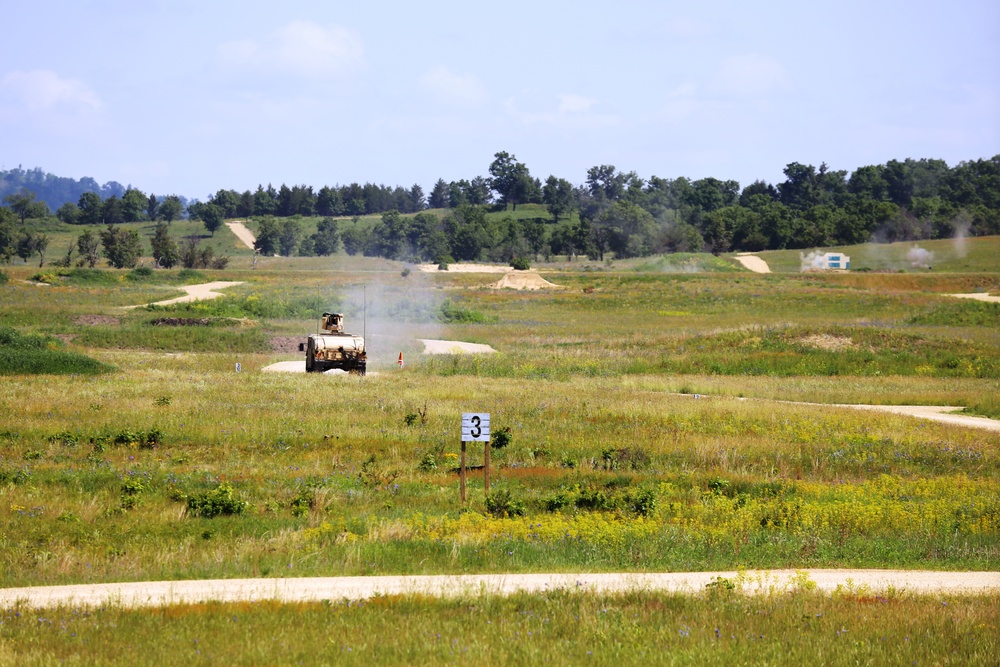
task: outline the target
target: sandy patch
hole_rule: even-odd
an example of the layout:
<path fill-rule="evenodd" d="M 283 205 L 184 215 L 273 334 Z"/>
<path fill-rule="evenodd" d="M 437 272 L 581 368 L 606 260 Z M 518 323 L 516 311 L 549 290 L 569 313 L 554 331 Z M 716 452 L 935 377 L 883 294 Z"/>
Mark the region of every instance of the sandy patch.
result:
<path fill-rule="evenodd" d="M 418 339 L 425 345 L 424 354 L 455 354 L 478 353 L 492 353 L 497 351 L 489 345 L 456 341 L 425 339 Z"/>
<path fill-rule="evenodd" d="M 832 351 L 839 351 L 853 349 L 858 347 L 854 341 L 846 337 L 840 337 L 827 334 L 814 334 L 800 339 L 800 343 L 814 348 Z"/>
<path fill-rule="evenodd" d="M 561 286 L 556 285 L 544 279 L 536 271 L 509 271 L 497 282 L 488 286 L 492 289 L 539 290 L 549 288 L 561 288 Z"/>
<path fill-rule="evenodd" d="M 921 594 L 991 595 L 1000 591 L 1000 572 L 958 572 L 915 570 L 849 570 L 816 569 L 671 573 L 559 573 L 341 577 L 192 580 L 46 586 L 0 589 L 0 607 L 11 608 L 18 604 L 39 608 L 63 605 L 83 606 L 150 607 L 193 603 L 274 600 L 284 601 L 355 600 L 381 595 L 432 595 L 446 597 L 493 594 L 508 595 L 520 592 L 539 593 L 557 590 L 609 593 L 650 590 L 688 594 L 704 592 L 707 586 L 721 578 L 731 581 L 745 594 L 769 594 L 799 588 L 804 579 L 815 584 L 816 589 L 828 593 L 843 590 L 866 590 L 870 595 L 891 589 Z"/>
<path fill-rule="evenodd" d="M 506 273 L 512 270 L 510 266 L 467 263 L 448 264 L 447 272 L 458 273 Z M 439 272 L 437 264 L 418 264 L 417 269 L 422 272 Z M 446 273 L 444 270 L 439 273 Z"/>
<path fill-rule="evenodd" d="M 989 302 L 1000 303 L 1000 296 L 996 296 L 985 293 L 971 293 L 967 294 L 946 294 L 946 296 Z"/>
<path fill-rule="evenodd" d="M 242 221 L 233 221 L 231 222 L 225 222 L 226 225 L 243 244 L 251 250 L 255 250 L 255 235 L 244 225 Z"/>
<path fill-rule="evenodd" d="M 181 287 L 180 289 L 186 292 L 185 296 L 178 297 L 162 301 L 155 302 L 148 305 L 169 305 L 171 304 L 213 299 L 223 296 L 221 292 L 214 291 L 237 285 L 242 284 L 242 281 L 217 281 L 215 282 Z M 142 306 L 126 306 L 125 309 L 137 308 Z"/>
<path fill-rule="evenodd" d="M 734 258 L 746 268 L 756 273 L 770 273 L 771 271 L 766 261 L 755 255 L 747 253 L 738 253 Z"/>
<path fill-rule="evenodd" d="M 305 359 L 302 360 L 278 362 L 264 367 L 260 370 L 264 372 L 293 373 L 306 373 Z M 341 369 L 331 369 L 322 373 L 324 375 L 333 375 L 346 376 L 351 374 Z M 371 376 L 379 375 L 377 372 L 368 371 L 366 375 Z M 354 374 L 357 378 L 362 376 Z"/>

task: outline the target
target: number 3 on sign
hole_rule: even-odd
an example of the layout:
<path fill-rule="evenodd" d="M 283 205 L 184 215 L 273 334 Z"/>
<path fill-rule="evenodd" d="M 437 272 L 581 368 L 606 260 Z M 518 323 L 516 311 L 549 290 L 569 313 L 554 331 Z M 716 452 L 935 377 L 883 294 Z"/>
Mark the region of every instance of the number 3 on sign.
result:
<path fill-rule="evenodd" d="M 489 442 L 490 438 L 490 413 L 462 413 L 462 442 Z"/>

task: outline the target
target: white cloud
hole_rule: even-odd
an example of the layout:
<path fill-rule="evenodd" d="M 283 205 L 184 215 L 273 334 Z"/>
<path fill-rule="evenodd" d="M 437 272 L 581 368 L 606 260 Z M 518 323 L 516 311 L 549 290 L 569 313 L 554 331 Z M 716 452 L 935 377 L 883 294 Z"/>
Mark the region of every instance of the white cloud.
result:
<path fill-rule="evenodd" d="M 337 25 L 320 25 L 312 22 L 298 20 L 290 22 L 260 41 L 249 39 L 231 41 L 218 45 L 217 52 L 220 60 L 228 66 L 267 71 L 276 71 L 297 76 L 316 79 L 342 75 L 355 71 L 363 65 L 363 43 L 356 33 Z"/>
<path fill-rule="evenodd" d="M 75 79 L 63 79 L 51 70 L 33 70 L 28 72 L 16 71 L 8 73 L 2 81 L 2 89 L 31 111 L 42 111 L 55 109 L 60 107 L 81 110 L 99 110 L 102 105 L 99 96 L 82 81 Z"/>
<path fill-rule="evenodd" d="M 712 83 L 713 92 L 730 95 L 757 97 L 784 90 L 790 87 L 790 78 L 781 63 L 772 57 L 753 54 L 729 57 L 723 61 Z"/>
<path fill-rule="evenodd" d="M 421 85 L 430 93 L 445 103 L 456 103 L 468 107 L 480 106 L 487 98 L 487 92 L 485 86 L 476 76 L 459 74 L 446 67 L 441 66 L 424 74 L 420 80 Z"/>
<path fill-rule="evenodd" d="M 556 97 L 559 101 L 558 110 L 561 113 L 581 113 L 589 111 L 598 101 L 595 99 L 573 94 L 561 94 Z"/>
<path fill-rule="evenodd" d="M 549 110 L 537 111 L 522 111 L 516 104 L 514 98 L 509 98 L 504 101 L 504 108 L 509 115 L 526 125 L 542 124 L 576 129 L 581 128 L 590 128 L 614 125 L 618 123 L 618 117 L 613 114 L 599 112 L 595 107 L 599 107 L 599 100 L 575 94 L 565 93 L 557 95 L 555 107 Z"/>

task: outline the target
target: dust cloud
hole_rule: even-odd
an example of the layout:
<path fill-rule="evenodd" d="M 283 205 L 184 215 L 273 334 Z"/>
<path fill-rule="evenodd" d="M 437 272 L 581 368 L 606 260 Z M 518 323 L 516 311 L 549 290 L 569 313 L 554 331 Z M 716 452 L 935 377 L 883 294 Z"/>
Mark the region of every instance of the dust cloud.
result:
<path fill-rule="evenodd" d="M 431 281 L 422 280 L 419 272 L 413 272 L 401 282 L 392 278 L 380 280 L 376 279 L 366 284 L 352 287 L 346 292 L 341 308 L 345 316 L 345 329 L 352 333 L 365 335 L 369 365 L 388 365 L 396 362 L 400 353 L 407 351 L 419 351 L 422 347 L 417 338 L 440 338 L 444 328 L 437 319 L 446 296 L 441 291 L 435 290 Z"/>
<path fill-rule="evenodd" d="M 911 268 L 930 269 L 934 258 L 934 253 L 923 248 L 916 244 L 906 252 L 906 259 Z"/>

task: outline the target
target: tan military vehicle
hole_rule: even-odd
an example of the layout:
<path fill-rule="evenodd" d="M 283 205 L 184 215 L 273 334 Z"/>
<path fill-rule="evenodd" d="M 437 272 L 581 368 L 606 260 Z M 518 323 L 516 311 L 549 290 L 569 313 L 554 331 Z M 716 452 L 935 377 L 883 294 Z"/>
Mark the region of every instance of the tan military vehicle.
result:
<path fill-rule="evenodd" d="M 307 343 L 299 343 L 299 352 L 306 352 L 306 372 L 323 372 L 333 369 L 339 369 L 356 374 L 365 375 L 367 361 L 364 337 L 344 332 L 343 315 L 339 313 L 324 313 L 321 320 L 320 333 L 309 335 Z"/>

